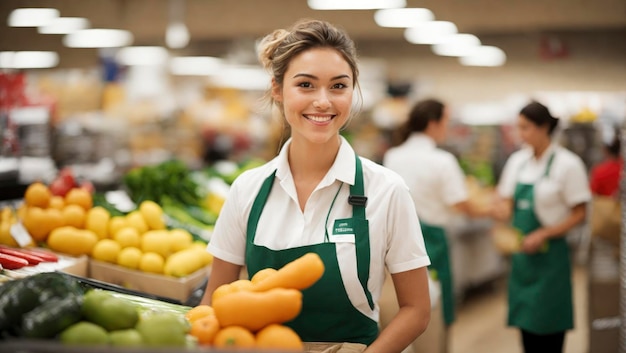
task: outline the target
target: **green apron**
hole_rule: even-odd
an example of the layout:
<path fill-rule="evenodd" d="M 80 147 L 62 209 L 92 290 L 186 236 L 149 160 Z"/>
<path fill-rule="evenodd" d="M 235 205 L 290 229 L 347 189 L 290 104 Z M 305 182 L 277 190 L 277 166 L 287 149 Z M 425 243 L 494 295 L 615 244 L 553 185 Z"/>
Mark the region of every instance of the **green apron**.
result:
<path fill-rule="evenodd" d="M 517 253 L 512 255 L 511 272 L 508 285 L 508 325 L 518 327 L 526 331 L 536 334 L 548 334 L 560 332 L 573 328 L 573 313 L 570 260 L 568 247 L 564 237 L 550 239 L 546 249 L 533 254 Z M 512 225 L 521 231 L 524 236 L 541 227 L 540 223 L 534 211 L 534 184 L 525 184 L 517 182 L 514 196 L 514 204 Z M 555 154 L 551 154 L 543 177 L 549 175 L 550 168 Z"/>
<path fill-rule="evenodd" d="M 325 267 L 324 275 L 312 286 L 303 291 L 303 308 L 299 316 L 285 324 L 295 330 L 304 342 L 345 342 L 371 344 L 378 336 L 378 323 L 356 309 L 348 298 L 340 272 L 335 243 L 329 242 L 327 233 L 323 243 L 282 250 L 272 250 L 266 247 L 254 245 L 254 240 L 259 219 L 272 187 L 275 176 L 275 172 L 265 180 L 254 202 L 248 222 L 247 231 L 246 262 L 250 279 L 256 272 L 269 267 L 277 269 L 309 252 L 316 252 L 321 258 Z M 336 220 L 335 225 L 341 224 L 341 228 L 333 227 L 335 229 L 349 229 L 355 237 L 357 272 L 359 280 L 367 298 L 370 308 L 374 309 L 374 303 L 367 287 L 370 262 L 369 229 L 368 222 L 365 216 L 365 204 L 353 204 L 352 218 Z M 350 186 L 350 195 L 364 196 L 362 167 L 360 159 L 356 155 L 355 185 Z M 329 216 L 335 200 L 328 211 Z"/>
<path fill-rule="evenodd" d="M 453 283 L 452 273 L 449 258 L 449 250 L 445 231 L 442 227 L 431 225 L 420 221 L 423 235 L 428 256 L 431 260 L 431 265 L 428 267 L 435 270 L 439 281 L 441 285 L 443 315 L 445 324 L 449 325 L 455 320 L 455 305 Z"/>

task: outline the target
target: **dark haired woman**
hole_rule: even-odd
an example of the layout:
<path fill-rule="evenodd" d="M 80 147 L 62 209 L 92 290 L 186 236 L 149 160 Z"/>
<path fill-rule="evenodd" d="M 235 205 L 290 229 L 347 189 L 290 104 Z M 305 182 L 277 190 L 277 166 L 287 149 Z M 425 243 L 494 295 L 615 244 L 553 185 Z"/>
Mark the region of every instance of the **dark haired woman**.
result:
<path fill-rule="evenodd" d="M 522 109 L 517 120 L 517 129 L 525 146 L 511 155 L 506 163 L 497 188 L 503 206 L 494 208 L 494 216 L 501 220 L 510 219 L 513 226 L 522 234 L 521 251 L 512 255 L 510 276 L 508 286 L 508 326 L 519 327 L 525 352 L 562 352 L 566 331 L 573 328 L 573 314 L 570 255 L 565 237 L 568 231 L 585 220 L 587 204 L 591 198 L 586 170 L 581 157 L 551 141 L 559 120 L 553 116 L 545 106 L 533 101 Z"/>
<path fill-rule="evenodd" d="M 455 319 L 455 305 L 452 273 L 445 225 L 450 223 L 458 212 L 471 216 L 479 216 L 478 212 L 470 207 L 464 174 L 455 156 L 449 152 L 436 147 L 446 140 L 449 119 L 449 109 L 441 101 L 434 99 L 426 99 L 416 103 L 411 110 L 407 121 L 396 131 L 397 145 L 388 150 L 383 159 L 383 165 L 395 171 L 403 177 L 411 192 L 419 218 L 428 254 L 431 260 L 430 268 L 435 270 L 441 286 L 443 317 L 444 326 L 449 327 Z M 445 334 L 442 342 L 447 346 Z"/>

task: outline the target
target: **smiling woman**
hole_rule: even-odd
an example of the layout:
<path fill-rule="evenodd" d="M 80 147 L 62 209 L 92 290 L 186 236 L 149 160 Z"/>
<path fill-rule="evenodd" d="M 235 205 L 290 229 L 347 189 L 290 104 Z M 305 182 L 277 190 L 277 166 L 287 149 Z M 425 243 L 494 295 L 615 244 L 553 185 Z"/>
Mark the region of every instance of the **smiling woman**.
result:
<path fill-rule="evenodd" d="M 212 271 L 203 302 L 208 305 L 216 288 L 237 280 L 242 266 L 246 266 L 250 277 L 269 268 L 278 268 L 308 253 L 318 254 L 324 264 L 323 276 L 303 293 L 302 312 L 287 324 L 305 341 L 305 351 L 359 352 L 369 350 L 380 352 L 400 352 L 424 331 L 429 320 L 430 308 L 426 267 L 429 262 L 419 224 L 409 192 L 399 175 L 365 158 L 359 156 L 339 133 L 351 116 L 354 93 L 359 88 L 355 45 L 344 31 L 325 21 L 302 20 L 288 30 L 278 29 L 264 37 L 258 48 L 259 59 L 272 78 L 268 98 L 290 127 L 291 135 L 277 157 L 264 165 L 241 174 L 232 185 L 215 227 L 208 250 L 215 256 Z M 386 271 L 392 274 L 400 309 L 389 325 L 379 333 L 379 301 Z"/>

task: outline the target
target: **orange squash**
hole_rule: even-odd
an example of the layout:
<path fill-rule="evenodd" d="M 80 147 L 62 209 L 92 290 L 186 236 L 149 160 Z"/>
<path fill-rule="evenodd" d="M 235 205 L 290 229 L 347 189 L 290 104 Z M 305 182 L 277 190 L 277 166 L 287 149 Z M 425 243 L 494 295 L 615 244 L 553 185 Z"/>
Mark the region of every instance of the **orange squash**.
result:
<path fill-rule="evenodd" d="M 256 344 L 256 340 L 255 336 L 251 331 L 246 328 L 239 326 L 230 326 L 222 328 L 218 331 L 214 338 L 213 346 L 217 348 L 253 348 Z"/>
<path fill-rule="evenodd" d="M 256 335 L 256 347 L 260 350 L 274 350 L 301 351 L 304 349 L 304 345 L 298 334 L 291 328 L 283 325 L 275 324 L 271 324 L 260 330 Z"/>
<path fill-rule="evenodd" d="M 253 281 L 252 291 L 260 292 L 275 288 L 288 288 L 301 290 L 309 287 L 322 277 L 324 270 L 324 264 L 318 254 L 314 253 L 308 253 L 279 268 L 275 273 L 271 274 L 255 283 Z"/>
<path fill-rule="evenodd" d="M 216 316 L 219 322 L 222 327 L 237 325 L 242 326 L 254 332 L 255 332 L 268 325 L 283 323 L 294 319 L 300 312 L 302 308 L 302 295 L 301 291 L 295 289 L 275 288 L 262 292 L 239 291 L 217 298 L 212 304 Z"/>

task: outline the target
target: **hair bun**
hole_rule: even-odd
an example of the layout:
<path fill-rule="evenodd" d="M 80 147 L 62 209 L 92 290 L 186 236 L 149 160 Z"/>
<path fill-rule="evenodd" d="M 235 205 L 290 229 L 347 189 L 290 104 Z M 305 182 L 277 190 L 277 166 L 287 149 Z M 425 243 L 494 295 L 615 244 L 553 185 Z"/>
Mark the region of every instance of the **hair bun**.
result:
<path fill-rule="evenodd" d="M 274 57 L 274 53 L 277 48 L 282 41 L 289 35 L 289 31 L 282 29 L 278 29 L 262 38 L 257 47 L 257 53 L 258 59 L 262 66 L 267 70 L 271 72 L 272 68 L 272 62 Z"/>

